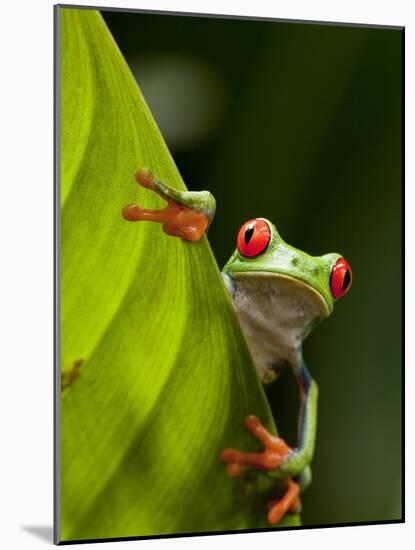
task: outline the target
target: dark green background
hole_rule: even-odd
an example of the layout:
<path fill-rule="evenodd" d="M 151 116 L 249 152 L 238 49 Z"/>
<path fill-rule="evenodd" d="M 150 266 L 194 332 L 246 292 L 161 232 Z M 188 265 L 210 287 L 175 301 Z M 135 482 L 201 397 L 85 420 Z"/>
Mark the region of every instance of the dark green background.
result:
<path fill-rule="evenodd" d="M 239 226 L 250 217 L 269 217 L 289 243 L 314 255 L 334 251 L 343 253 L 353 268 L 354 279 L 351 293 L 337 304 L 333 317 L 317 328 L 305 344 L 305 359 L 320 388 L 318 439 L 313 466 L 313 483 L 303 496 L 303 519 L 304 525 L 401 519 L 402 279 L 402 30 L 247 20 L 217 19 L 104 11 L 105 20 L 135 74 L 189 189 L 208 189 L 217 197 L 217 214 L 208 235 L 220 267 L 233 251 Z M 294 444 L 298 401 L 295 383 L 287 374 L 268 391 L 281 434 Z"/>

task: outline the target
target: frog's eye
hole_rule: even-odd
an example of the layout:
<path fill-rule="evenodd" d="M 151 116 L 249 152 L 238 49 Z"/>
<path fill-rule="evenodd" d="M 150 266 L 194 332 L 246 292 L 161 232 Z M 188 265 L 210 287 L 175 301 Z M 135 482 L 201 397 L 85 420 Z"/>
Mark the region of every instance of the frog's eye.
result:
<path fill-rule="evenodd" d="M 337 299 L 343 296 L 347 293 L 351 286 L 352 280 L 352 271 L 350 266 L 347 261 L 343 258 L 339 258 L 334 265 L 332 269 L 330 280 L 330 286 L 333 297 Z"/>
<path fill-rule="evenodd" d="M 246 222 L 239 231 L 237 239 L 237 244 L 240 254 L 246 257 L 252 258 L 257 256 L 264 252 L 267 248 L 271 239 L 271 229 L 268 223 L 262 219 L 253 219 Z"/>

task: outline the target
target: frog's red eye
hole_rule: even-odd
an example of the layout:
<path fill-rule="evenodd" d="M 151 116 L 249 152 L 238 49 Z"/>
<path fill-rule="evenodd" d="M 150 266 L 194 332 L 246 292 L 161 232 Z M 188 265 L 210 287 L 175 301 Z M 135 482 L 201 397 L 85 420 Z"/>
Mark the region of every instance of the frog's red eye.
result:
<path fill-rule="evenodd" d="M 271 239 L 271 229 L 268 223 L 262 219 L 253 219 L 246 222 L 239 231 L 237 239 L 237 244 L 239 253 L 246 257 L 252 258 L 257 256 L 264 252 L 267 248 Z"/>
<path fill-rule="evenodd" d="M 343 296 L 347 293 L 351 286 L 352 280 L 352 271 L 350 266 L 347 261 L 343 258 L 339 258 L 334 265 L 332 269 L 330 280 L 330 286 L 333 297 L 337 299 Z"/>

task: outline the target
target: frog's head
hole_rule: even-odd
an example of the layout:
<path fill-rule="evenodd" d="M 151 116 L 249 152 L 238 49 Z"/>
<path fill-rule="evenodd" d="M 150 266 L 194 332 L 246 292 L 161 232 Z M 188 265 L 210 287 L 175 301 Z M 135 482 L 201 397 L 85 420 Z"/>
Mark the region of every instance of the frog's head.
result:
<path fill-rule="evenodd" d="M 292 283 L 293 293 L 300 291 L 312 300 L 320 312 L 318 318 L 327 317 L 333 310 L 335 302 L 347 293 L 351 286 L 352 278 L 352 272 L 348 263 L 338 253 L 331 253 L 316 257 L 311 256 L 285 243 L 272 223 L 262 217 L 247 221 L 238 232 L 237 248 L 224 268 L 224 272 L 232 281 L 236 282 L 240 279 L 269 278 L 286 280 L 288 286 Z"/>

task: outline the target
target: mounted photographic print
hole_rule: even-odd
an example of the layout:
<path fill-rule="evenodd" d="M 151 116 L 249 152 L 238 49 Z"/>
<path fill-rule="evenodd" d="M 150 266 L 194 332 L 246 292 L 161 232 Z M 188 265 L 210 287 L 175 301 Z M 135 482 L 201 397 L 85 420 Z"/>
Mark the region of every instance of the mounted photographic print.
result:
<path fill-rule="evenodd" d="M 55 461 L 55 543 L 61 543 L 272 530 L 300 528 L 402 521 L 402 464 L 403 90 L 403 28 L 218 16 L 57 6 L 55 10 L 56 68 L 56 294 Z"/>

